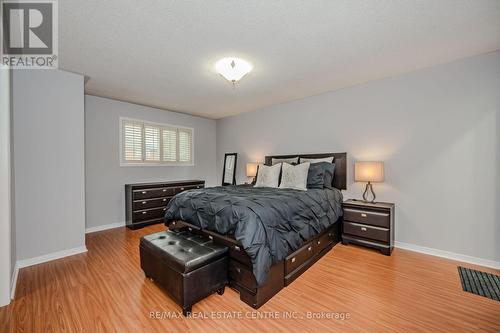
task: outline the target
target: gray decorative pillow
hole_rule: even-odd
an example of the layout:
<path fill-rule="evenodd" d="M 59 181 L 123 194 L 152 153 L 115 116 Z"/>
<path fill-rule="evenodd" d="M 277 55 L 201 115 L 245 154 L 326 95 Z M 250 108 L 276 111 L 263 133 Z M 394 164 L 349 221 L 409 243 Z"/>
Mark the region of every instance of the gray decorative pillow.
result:
<path fill-rule="evenodd" d="M 333 163 L 334 157 L 332 156 L 333 157 L 319 158 L 300 158 L 300 163 L 310 162 L 311 164 L 315 163 L 326 162 Z"/>
<path fill-rule="evenodd" d="M 335 167 L 336 167 L 335 163 L 328 163 L 324 162 L 320 164 L 322 164 L 325 166 L 325 170 L 324 187 L 329 188 L 333 188 L 333 185 L 332 185 L 334 177 L 335 171 Z"/>
<path fill-rule="evenodd" d="M 321 162 L 323 163 L 319 163 L 311 164 L 308 171 L 307 186 L 308 189 L 323 189 L 325 181 L 325 166 L 326 162 Z"/>
<path fill-rule="evenodd" d="M 294 164 L 298 164 L 299 159 L 298 155 L 297 157 L 289 158 L 272 158 L 272 160 L 271 164 L 274 165 L 278 164 L 279 163 L 283 163 Z"/>
<path fill-rule="evenodd" d="M 293 166 L 293 165 L 287 163 L 283 163 L 282 167 L 281 182 L 279 188 L 288 188 L 300 190 L 307 190 L 307 185 L 308 171 L 311 163 L 307 162 L 297 165 Z"/>
<path fill-rule="evenodd" d="M 310 189 L 316 188 L 320 189 L 325 188 L 333 188 L 332 184 L 334 177 L 335 167 L 335 163 L 323 162 L 311 164 L 308 171 L 307 188 Z"/>
<path fill-rule="evenodd" d="M 279 184 L 279 179 L 281 168 L 281 164 L 277 164 L 272 166 L 261 165 L 260 164 L 258 168 L 258 172 L 256 182 L 254 187 L 272 187 L 277 188 Z"/>

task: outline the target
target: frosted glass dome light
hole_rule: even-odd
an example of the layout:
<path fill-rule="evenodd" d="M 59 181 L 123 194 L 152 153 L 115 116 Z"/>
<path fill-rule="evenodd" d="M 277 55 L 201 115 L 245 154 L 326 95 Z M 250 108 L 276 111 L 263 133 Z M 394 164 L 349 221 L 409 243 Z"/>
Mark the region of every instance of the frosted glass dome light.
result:
<path fill-rule="evenodd" d="M 234 84 L 240 80 L 253 69 L 252 65 L 248 62 L 242 59 L 237 58 L 233 57 L 229 57 L 218 60 L 215 66 L 216 71 L 226 79 Z"/>

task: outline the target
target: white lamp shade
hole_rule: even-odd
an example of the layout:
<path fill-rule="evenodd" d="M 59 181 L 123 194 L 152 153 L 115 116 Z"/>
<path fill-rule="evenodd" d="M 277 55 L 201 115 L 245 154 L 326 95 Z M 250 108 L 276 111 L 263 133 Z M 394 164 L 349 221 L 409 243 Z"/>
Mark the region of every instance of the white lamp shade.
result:
<path fill-rule="evenodd" d="M 242 59 L 231 57 L 227 57 L 229 58 L 224 58 L 218 61 L 215 66 L 217 72 L 229 81 L 233 82 L 233 83 L 238 81 L 242 78 L 252 70 L 252 65 L 246 61 Z"/>
<path fill-rule="evenodd" d="M 384 162 L 355 162 L 355 182 L 384 182 Z"/>
<path fill-rule="evenodd" d="M 246 168 L 246 173 L 247 177 L 255 177 L 257 173 L 258 164 L 256 163 L 247 163 Z"/>

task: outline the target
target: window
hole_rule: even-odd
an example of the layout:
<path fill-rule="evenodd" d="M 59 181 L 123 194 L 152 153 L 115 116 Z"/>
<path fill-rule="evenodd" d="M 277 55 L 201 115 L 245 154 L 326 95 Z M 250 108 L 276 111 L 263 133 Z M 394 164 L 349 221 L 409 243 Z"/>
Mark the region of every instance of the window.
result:
<path fill-rule="evenodd" d="M 150 123 L 138 120 L 130 119 L 121 119 L 121 165 L 156 165 L 160 164 L 173 165 L 180 164 L 189 165 L 193 165 L 193 129 L 163 124 Z"/>

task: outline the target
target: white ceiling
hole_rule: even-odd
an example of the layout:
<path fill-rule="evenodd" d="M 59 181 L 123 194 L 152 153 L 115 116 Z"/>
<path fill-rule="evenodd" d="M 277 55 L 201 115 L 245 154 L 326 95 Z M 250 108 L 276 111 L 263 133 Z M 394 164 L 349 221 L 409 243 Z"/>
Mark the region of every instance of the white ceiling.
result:
<path fill-rule="evenodd" d="M 372 80 L 395 75 L 436 64 L 500 49 L 500 0 L 263 0 L 259 1 L 243 0 L 176 1 L 170 0 L 60 0 L 59 5 L 59 22 L 60 68 L 81 73 L 90 77 L 85 89 L 88 93 L 216 119 Z M 246 76 L 235 89 L 214 71 L 215 61 L 226 56 L 238 56 L 254 64 L 254 71 Z"/>

